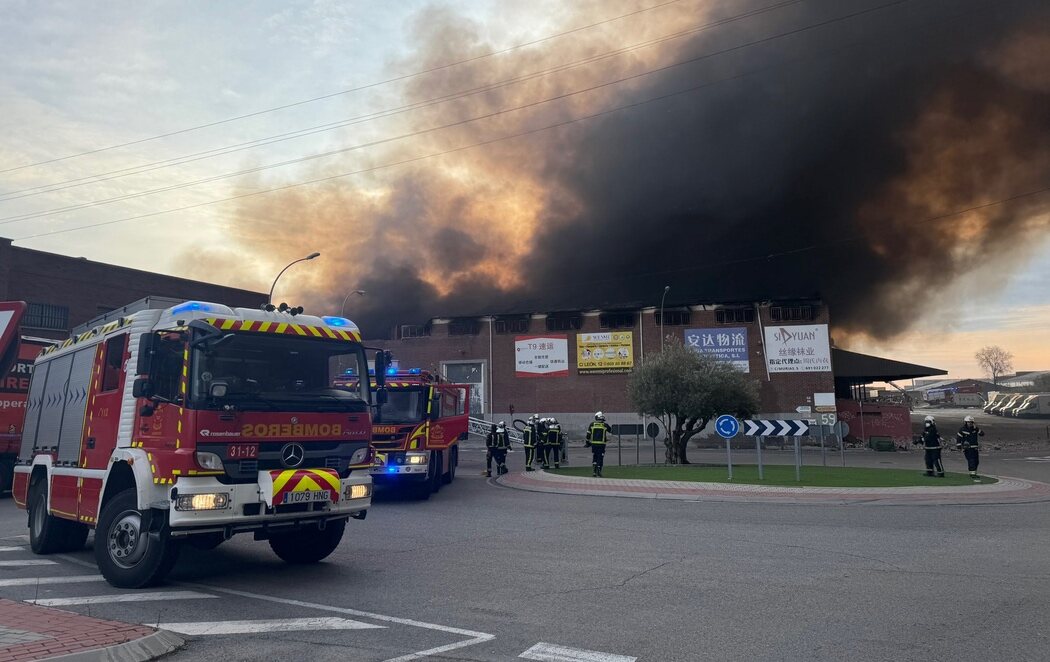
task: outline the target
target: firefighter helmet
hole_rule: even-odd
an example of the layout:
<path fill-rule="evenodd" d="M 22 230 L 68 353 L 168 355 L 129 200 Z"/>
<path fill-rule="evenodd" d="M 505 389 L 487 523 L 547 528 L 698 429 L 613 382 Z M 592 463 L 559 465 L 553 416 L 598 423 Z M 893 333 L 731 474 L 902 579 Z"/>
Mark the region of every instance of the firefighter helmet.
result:
<path fill-rule="evenodd" d="M 935 421 L 935 419 L 933 415 L 928 415 L 924 418 L 926 423 L 930 423 Z"/>
<path fill-rule="evenodd" d="M 596 421 L 604 421 L 605 417 L 602 411 L 599 411 L 595 413 L 594 417 Z"/>
<path fill-rule="evenodd" d="M 967 415 L 964 419 L 964 423 L 973 423 L 974 419 L 972 415 Z"/>
<path fill-rule="evenodd" d="M 500 420 L 498 424 L 497 428 L 499 432 L 505 431 L 506 427 L 505 421 Z"/>

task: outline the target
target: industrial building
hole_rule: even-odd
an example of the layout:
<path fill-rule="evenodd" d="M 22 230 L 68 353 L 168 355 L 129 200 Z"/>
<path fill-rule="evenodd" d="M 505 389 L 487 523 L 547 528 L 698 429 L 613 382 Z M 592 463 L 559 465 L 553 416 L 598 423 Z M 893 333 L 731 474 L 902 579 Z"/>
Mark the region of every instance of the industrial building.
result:
<path fill-rule="evenodd" d="M 10 239 L 0 237 L 0 300 L 18 300 L 27 302 L 28 310 L 22 325 L 23 334 L 46 338 L 65 339 L 74 327 L 137 300 L 152 296 L 184 300 L 196 299 L 222 302 L 230 306 L 257 307 L 266 301 L 266 294 L 128 268 L 14 246 Z"/>
<path fill-rule="evenodd" d="M 663 307 L 641 304 L 538 311 L 512 308 L 482 314 L 430 319 L 424 323 L 398 326 L 394 339 L 372 341 L 373 345 L 390 349 L 402 367 L 418 367 L 439 372 L 452 380 L 473 383 L 472 412 L 491 418 L 525 417 L 532 413 L 557 416 L 568 430 L 581 430 L 595 410 L 602 410 L 613 424 L 631 424 L 643 421 L 628 402 L 627 383 L 631 370 L 670 339 L 732 363 L 759 383 L 763 418 L 806 418 L 827 401 L 845 403 L 857 398 L 857 385 L 943 374 L 940 370 L 843 351 L 832 347 L 827 306 L 817 298 L 762 301 L 678 301 Z M 911 437 L 907 411 L 886 417 L 895 421 L 891 438 Z M 881 409 L 873 404 L 863 411 L 864 428 L 880 432 Z M 839 407 L 858 417 L 847 403 Z"/>

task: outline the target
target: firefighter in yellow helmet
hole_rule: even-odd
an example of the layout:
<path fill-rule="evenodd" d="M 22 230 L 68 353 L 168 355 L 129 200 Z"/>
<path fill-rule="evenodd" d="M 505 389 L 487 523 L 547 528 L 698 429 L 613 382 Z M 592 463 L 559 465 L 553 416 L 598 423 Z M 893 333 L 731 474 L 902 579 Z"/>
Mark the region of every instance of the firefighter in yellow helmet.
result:
<path fill-rule="evenodd" d="M 539 440 L 536 427 L 537 415 L 533 414 L 528 418 L 525 426 L 522 431 L 523 443 L 525 454 L 525 471 L 530 472 L 535 470 L 532 466 L 536 458 L 536 451 Z"/>
<path fill-rule="evenodd" d="M 595 413 L 594 420 L 588 428 L 586 435 L 586 440 L 585 445 L 591 448 L 592 454 L 592 458 L 593 476 L 601 478 L 604 461 L 606 446 L 611 430 L 610 426 L 606 423 L 604 415 L 601 411 Z"/>

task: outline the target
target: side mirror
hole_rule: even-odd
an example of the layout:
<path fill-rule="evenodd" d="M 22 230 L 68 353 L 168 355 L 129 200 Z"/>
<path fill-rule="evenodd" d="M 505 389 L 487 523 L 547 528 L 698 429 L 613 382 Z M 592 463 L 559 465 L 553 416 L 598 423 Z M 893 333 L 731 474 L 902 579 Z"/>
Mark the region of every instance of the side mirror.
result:
<path fill-rule="evenodd" d="M 138 353 L 136 370 L 136 374 L 141 375 L 148 375 L 151 373 L 152 361 L 156 348 L 156 344 L 158 339 L 156 335 L 152 333 L 144 333 L 139 336 Z M 148 396 L 136 396 L 139 397 L 150 397 Z"/>
<path fill-rule="evenodd" d="M 385 384 L 386 373 L 390 364 L 391 356 L 389 351 L 382 350 L 378 350 L 376 354 L 374 371 L 376 386 L 381 389 Z"/>
<path fill-rule="evenodd" d="M 429 419 L 434 420 L 440 418 L 442 402 L 441 394 L 436 394 L 431 398 Z"/>
<path fill-rule="evenodd" d="M 386 404 L 388 400 L 388 392 L 384 389 L 382 390 L 377 390 L 375 394 L 375 399 L 376 405 L 380 406 L 380 407 Z"/>
<path fill-rule="evenodd" d="M 137 398 L 152 398 L 154 394 L 154 389 L 151 380 L 147 377 L 139 377 L 134 380 L 133 385 L 133 396 Z"/>
<path fill-rule="evenodd" d="M 209 395 L 214 398 L 222 398 L 226 396 L 228 392 L 228 384 L 224 381 L 215 381 L 211 383 L 209 390 Z"/>

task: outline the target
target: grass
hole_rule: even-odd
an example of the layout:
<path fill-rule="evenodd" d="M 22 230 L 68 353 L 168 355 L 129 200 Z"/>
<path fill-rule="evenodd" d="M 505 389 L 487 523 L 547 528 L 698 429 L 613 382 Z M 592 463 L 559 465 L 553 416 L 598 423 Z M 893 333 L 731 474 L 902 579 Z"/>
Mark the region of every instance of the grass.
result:
<path fill-rule="evenodd" d="M 996 479 L 984 475 L 977 484 L 967 474 L 949 473 L 943 478 L 927 477 L 922 470 L 840 467 L 822 467 L 802 466 L 801 481 L 796 481 L 794 465 L 764 465 L 764 480 L 759 480 L 757 465 L 733 465 L 733 481 L 728 481 L 727 467 L 706 465 L 664 466 L 606 466 L 603 471 L 604 478 L 685 481 L 783 486 L 842 487 L 955 486 L 996 483 Z M 589 477 L 592 473 L 591 466 L 562 468 L 550 471 L 558 474 Z"/>

